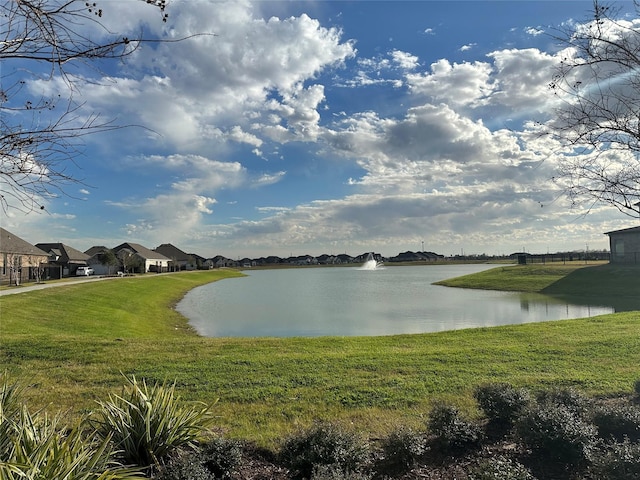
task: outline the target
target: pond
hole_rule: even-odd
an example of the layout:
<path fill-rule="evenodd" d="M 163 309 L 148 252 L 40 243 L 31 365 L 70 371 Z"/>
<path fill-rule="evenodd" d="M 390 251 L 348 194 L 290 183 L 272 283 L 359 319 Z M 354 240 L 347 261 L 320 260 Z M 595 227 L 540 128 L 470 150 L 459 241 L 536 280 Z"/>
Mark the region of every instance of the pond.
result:
<path fill-rule="evenodd" d="M 199 287 L 189 292 L 177 306 L 177 310 L 188 318 L 199 334 L 211 337 L 369 336 L 423 333 L 438 331 L 587 317 L 615 312 L 614 306 L 588 299 L 562 299 L 536 294 L 462 289 L 431 285 L 436 281 L 497 267 L 496 265 L 475 265 L 394 266 L 368 270 L 346 267 L 306 268 L 245 271 L 248 277 L 228 279 Z"/>

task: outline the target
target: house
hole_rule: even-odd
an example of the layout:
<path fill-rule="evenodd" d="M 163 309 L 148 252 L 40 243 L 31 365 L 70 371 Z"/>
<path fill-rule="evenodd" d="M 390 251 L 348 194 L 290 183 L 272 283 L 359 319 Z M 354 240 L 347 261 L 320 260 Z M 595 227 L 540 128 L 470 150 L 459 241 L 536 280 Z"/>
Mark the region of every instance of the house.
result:
<path fill-rule="evenodd" d="M 196 260 L 190 255 L 171 244 L 167 243 L 168 244 L 163 244 L 152 250 L 170 259 L 169 266 L 169 270 L 173 271 L 186 270 L 193 270 L 197 269 Z"/>
<path fill-rule="evenodd" d="M 640 264 L 640 226 L 628 228 L 604 233 L 609 236 L 610 246 L 610 262 L 618 264 Z"/>
<path fill-rule="evenodd" d="M 77 269 L 81 266 L 87 266 L 88 255 L 74 248 L 62 243 L 39 243 L 35 246 L 49 254 L 49 262 L 48 269 L 52 278 L 60 278 L 75 275 Z M 57 273 L 61 271 L 61 276 Z"/>
<path fill-rule="evenodd" d="M 136 243 L 126 242 L 117 246 L 112 249 L 119 259 L 123 269 L 127 273 L 137 271 L 141 273 L 154 272 L 162 273 L 168 271 L 170 259 L 161 254 Z"/>
<path fill-rule="evenodd" d="M 238 262 L 220 255 L 214 257 L 206 260 L 203 265 L 207 268 L 217 268 L 234 267 L 238 266 Z"/>
<path fill-rule="evenodd" d="M 93 269 L 96 275 L 110 275 L 115 274 L 117 267 L 118 269 L 119 262 L 113 251 L 105 246 L 94 246 L 83 252 L 89 256 L 87 262 Z"/>
<path fill-rule="evenodd" d="M 49 257 L 47 253 L 17 236 L 0 227 L 0 284 L 18 285 L 24 282 L 31 280 L 40 281 L 42 273 L 42 268 L 48 261 Z"/>

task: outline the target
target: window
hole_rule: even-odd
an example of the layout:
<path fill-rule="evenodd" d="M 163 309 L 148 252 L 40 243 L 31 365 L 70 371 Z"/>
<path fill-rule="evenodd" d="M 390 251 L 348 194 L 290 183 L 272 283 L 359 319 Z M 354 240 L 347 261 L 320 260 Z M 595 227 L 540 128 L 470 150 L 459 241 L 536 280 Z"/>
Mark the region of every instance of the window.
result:
<path fill-rule="evenodd" d="M 616 240 L 615 241 L 614 248 L 614 252 L 616 256 L 623 256 L 625 255 L 624 242 L 622 239 L 618 239 Z"/>

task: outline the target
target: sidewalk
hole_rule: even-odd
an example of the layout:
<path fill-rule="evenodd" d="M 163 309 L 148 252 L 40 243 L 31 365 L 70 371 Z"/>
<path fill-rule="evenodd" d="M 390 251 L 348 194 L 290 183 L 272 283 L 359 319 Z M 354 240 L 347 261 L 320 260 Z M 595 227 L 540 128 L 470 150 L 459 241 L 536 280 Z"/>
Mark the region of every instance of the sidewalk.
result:
<path fill-rule="evenodd" d="M 60 287 L 74 285 L 80 283 L 96 282 L 99 281 L 116 279 L 121 277 L 93 277 L 81 278 L 82 277 L 63 282 L 61 281 L 56 281 L 49 283 L 30 284 L 27 286 L 13 286 L 1 289 L 0 290 L 0 296 L 24 293 L 39 290 L 56 287 Z"/>

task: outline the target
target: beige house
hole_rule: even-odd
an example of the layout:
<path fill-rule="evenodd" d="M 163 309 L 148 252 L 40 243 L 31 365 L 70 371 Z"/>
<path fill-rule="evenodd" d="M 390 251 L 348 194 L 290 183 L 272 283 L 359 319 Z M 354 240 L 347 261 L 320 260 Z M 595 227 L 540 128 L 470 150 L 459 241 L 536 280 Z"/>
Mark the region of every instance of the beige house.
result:
<path fill-rule="evenodd" d="M 49 259 L 49 254 L 8 231 L 0 227 L 0 284 L 18 285 L 28 281 L 39 281 L 42 274 L 44 265 L 46 265 Z"/>
<path fill-rule="evenodd" d="M 617 264 L 633 264 L 640 265 L 640 226 L 613 231 L 604 233 L 609 236 L 611 257 L 609 262 Z"/>

